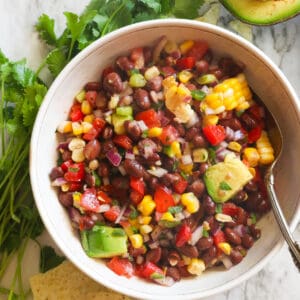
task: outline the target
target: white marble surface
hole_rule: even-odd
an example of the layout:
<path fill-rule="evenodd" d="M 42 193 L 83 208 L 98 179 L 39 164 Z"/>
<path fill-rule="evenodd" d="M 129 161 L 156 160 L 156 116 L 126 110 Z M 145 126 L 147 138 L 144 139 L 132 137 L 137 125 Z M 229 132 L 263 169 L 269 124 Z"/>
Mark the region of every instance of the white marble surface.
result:
<path fill-rule="evenodd" d="M 40 0 L 0 0 L 0 47 L 7 56 L 12 59 L 20 59 L 24 57 L 28 59 L 29 66 L 36 69 L 39 65 L 46 52 L 45 48 L 39 40 L 37 35 L 34 31 L 34 25 L 37 19 L 42 13 L 46 13 L 52 17 L 57 21 L 57 30 L 60 31 L 64 23 L 64 18 L 62 12 L 67 11 L 79 13 L 89 1 L 87 0 L 54 0 L 50 1 Z M 207 298 L 205 300 L 223 300 L 227 299 L 252 300 L 287 300 L 300 299 L 300 276 L 293 264 L 286 245 L 276 254 L 262 270 L 243 284 L 224 293 Z M 285 23 L 269 27 L 261 27 L 253 28 L 253 42 L 269 56 L 282 70 L 289 79 L 300 97 L 300 15 L 298 17 Z M 30 270 L 25 268 L 25 273 L 29 275 L 33 274 L 37 268 L 34 264 L 34 258 L 38 251 L 36 245 L 31 245 L 27 261 L 31 265 Z M 223 11 L 223 17 L 219 20 L 218 24 L 226 27 L 233 18 Z M 300 241 L 300 226 L 299 224 L 294 236 Z"/>

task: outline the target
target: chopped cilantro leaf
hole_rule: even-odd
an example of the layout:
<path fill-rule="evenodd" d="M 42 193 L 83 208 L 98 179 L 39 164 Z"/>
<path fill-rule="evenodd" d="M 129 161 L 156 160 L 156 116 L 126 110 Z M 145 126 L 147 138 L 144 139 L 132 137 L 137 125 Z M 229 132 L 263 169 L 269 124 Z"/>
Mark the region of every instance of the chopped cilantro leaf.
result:
<path fill-rule="evenodd" d="M 55 251 L 52 247 L 48 246 L 46 246 L 42 248 L 40 254 L 40 272 L 44 273 L 49 270 L 57 266 L 62 263 L 65 259 L 64 257 L 57 255 Z"/>
<path fill-rule="evenodd" d="M 222 213 L 222 205 L 223 204 L 220 203 L 216 204 L 216 210 L 215 208 L 216 213 Z"/>
<path fill-rule="evenodd" d="M 221 181 L 223 182 L 220 182 L 219 188 L 222 190 L 226 190 L 227 191 L 232 189 L 230 186 L 226 181 Z"/>
<path fill-rule="evenodd" d="M 203 228 L 202 236 L 207 238 L 208 236 L 209 238 L 209 234 L 207 230 Z"/>
<path fill-rule="evenodd" d="M 256 224 L 257 220 L 257 217 L 255 213 L 251 213 L 251 216 L 250 214 L 252 224 Z"/>
<path fill-rule="evenodd" d="M 183 209 L 182 206 L 172 206 L 168 208 L 168 211 L 172 214 L 176 214 L 182 212 Z"/>

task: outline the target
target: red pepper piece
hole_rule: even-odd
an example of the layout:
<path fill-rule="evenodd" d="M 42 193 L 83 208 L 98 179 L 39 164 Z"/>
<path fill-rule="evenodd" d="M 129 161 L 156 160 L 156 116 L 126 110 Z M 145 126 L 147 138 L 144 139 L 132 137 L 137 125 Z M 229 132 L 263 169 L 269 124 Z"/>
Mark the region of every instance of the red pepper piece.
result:
<path fill-rule="evenodd" d="M 218 230 L 213 236 L 214 243 L 216 246 L 220 243 L 222 243 L 226 241 L 224 232 L 222 230 Z"/>
<path fill-rule="evenodd" d="M 73 164 L 73 161 L 71 160 L 66 160 L 68 161 L 64 161 L 61 165 L 60 167 L 61 167 L 64 172 L 67 172 L 69 167 L 69 166 Z"/>
<path fill-rule="evenodd" d="M 104 216 L 108 221 L 115 222 L 118 217 L 120 213 L 120 207 L 118 206 L 112 206 L 108 211 L 104 212 Z"/>
<path fill-rule="evenodd" d="M 134 190 L 143 195 L 145 194 L 145 184 L 143 180 L 143 178 L 139 178 L 133 177 L 131 175 L 130 180 L 130 187 Z"/>
<path fill-rule="evenodd" d="M 80 182 L 69 182 L 68 185 L 68 190 L 69 192 L 80 191 L 82 187 L 82 183 Z"/>
<path fill-rule="evenodd" d="M 161 125 L 161 123 L 159 117 L 157 113 L 154 109 L 148 109 L 150 110 L 143 111 L 139 113 L 135 116 L 135 120 L 139 121 L 142 120 L 149 128 L 156 127 L 160 127 Z"/>
<path fill-rule="evenodd" d="M 188 185 L 188 183 L 185 179 L 181 177 L 181 179 L 177 181 L 173 184 L 173 188 L 176 193 L 181 194 L 185 191 Z"/>
<path fill-rule="evenodd" d="M 80 182 L 84 179 L 85 173 L 84 168 L 84 164 L 82 163 L 73 163 L 75 164 L 71 164 L 68 168 L 68 171 L 65 173 L 64 178 L 69 182 Z"/>
<path fill-rule="evenodd" d="M 192 69 L 195 65 L 195 61 L 196 63 L 195 57 L 189 56 L 187 57 L 180 58 L 176 61 L 176 65 L 179 70 L 190 69 Z"/>
<path fill-rule="evenodd" d="M 144 194 L 142 194 L 135 190 L 132 190 L 130 193 L 130 200 L 136 205 L 138 205 L 142 200 L 144 196 Z"/>
<path fill-rule="evenodd" d="M 86 133 L 83 135 L 83 139 L 90 141 L 96 138 L 97 138 L 104 128 L 106 123 L 105 120 L 104 120 L 100 118 L 95 118 L 92 123 L 93 127 Z"/>
<path fill-rule="evenodd" d="M 205 55 L 209 48 L 208 43 L 204 41 L 196 41 L 192 47 L 187 53 L 186 55 L 189 56 L 194 57 L 196 61 L 197 61 L 203 58 L 204 54 Z"/>
<path fill-rule="evenodd" d="M 238 208 L 239 209 L 234 203 L 226 202 L 228 203 L 224 203 L 222 207 L 222 212 L 223 214 L 230 215 L 232 217 L 236 216 L 238 212 Z"/>
<path fill-rule="evenodd" d="M 117 145 L 125 149 L 125 150 L 129 150 L 132 149 L 132 141 L 128 136 L 124 135 L 115 135 L 113 139 L 113 142 Z"/>
<path fill-rule="evenodd" d="M 211 145 L 215 146 L 219 144 L 224 140 L 226 136 L 225 129 L 223 126 L 219 125 L 209 125 L 205 127 L 204 126 L 203 131 L 204 135 Z"/>
<path fill-rule="evenodd" d="M 154 279 L 155 276 L 158 275 L 164 276 L 163 270 L 153 263 L 149 261 L 143 265 L 139 271 L 139 275 L 144 278 L 150 279 Z"/>
<path fill-rule="evenodd" d="M 112 201 L 112 199 L 104 192 L 100 190 L 98 190 L 97 193 L 97 198 L 100 202 L 102 204 L 110 204 Z"/>
<path fill-rule="evenodd" d="M 169 145 L 173 142 L 176 141 L 179 135 L 178 130 L 177 132 L 176 128 L 171 125 L 167 125 L 167 126 L 163 128 L 161 135 L 159 137 L 160 141 L 165 145 Z"/>
<path fill-rule="evenodd" d="M 69 116 L 72 122 L 75 122 L 82 121 L 84 117 L 84 115 L 81 110 L 81 104 L 79 103 L 74 103 L 71 108 Z"/>
<path fill-rule="evenodd" d="M 112 271 L 121 276 L 124 276 L 128 278 L 132 277 L 134 271 L 132 263 L 126 258 L 121 258 L 117 256 L 114 256 L 107 264 L 107 265 Z"/>
<path fill-rule="evenodd" d="M 262 128 L 259 126 L 256 127 L 252 129 L 248 132 L 248 141 L 249 143 L 253 143 L 257 141 L 260 137 L 262 132 Z"/>
<path fill-rule="evenodd" d="M 172 193 L 167 187 L 163 186 L 158 186 L 154 194 L 154 200 L 156 204 L 156 211 L 162 213 L 166 212 L 170 206 L 174 206 L 175 204 L 174 199 L 172 195 Z"/>
<path fill-rule="evenodd" d="M 175 243 L 176 247 L 181 247 L 187 242 L 188 242 L 192 235 L 192 232 L 190 226 L 186 225 L 188 224 L 183 224 L 180 228 L 176 235 L 176 238 Z"/>

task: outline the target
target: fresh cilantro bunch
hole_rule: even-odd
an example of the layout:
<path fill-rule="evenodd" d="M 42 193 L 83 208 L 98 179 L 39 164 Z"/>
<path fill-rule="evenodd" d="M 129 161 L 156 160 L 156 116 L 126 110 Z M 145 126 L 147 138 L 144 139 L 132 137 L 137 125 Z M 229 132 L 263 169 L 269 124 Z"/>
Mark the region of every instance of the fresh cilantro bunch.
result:
<path fill-rule="evenodd" d="M 170 17 L 187 18 L 196 18 L 198 15 L 198 10 L 205 0 L 92 0 L 83 13 L 79 16 L 70 12 L 65 12 L 66 22 L 66 28 L 58 38 L 55 32 L 55 22 L 48 15 L 44 14 L 39 18 L 36 28 L 39 33 L 41 39 L 43 40 L 50 46 L 51 50 L 46 59 L 45 63 L 54 77 L 56 77 L 66 64 L 79 52 L 97 39 L 114 30 L 124 26 L 146 20 Z"/>

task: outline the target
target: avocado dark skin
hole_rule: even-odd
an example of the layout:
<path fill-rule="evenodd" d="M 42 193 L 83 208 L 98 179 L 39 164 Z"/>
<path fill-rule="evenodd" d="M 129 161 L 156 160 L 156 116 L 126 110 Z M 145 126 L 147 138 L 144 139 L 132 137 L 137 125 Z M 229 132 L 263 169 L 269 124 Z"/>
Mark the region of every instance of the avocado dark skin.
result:
<path fill-rule="evenodd" d="M 223 6 L 235 16 L 243 22 L 258 26 L 271 25 L 286 21 L 300 14 L 300 0 L 269 0 L 265 1 L 261 0 L 220 0 Z"/>

